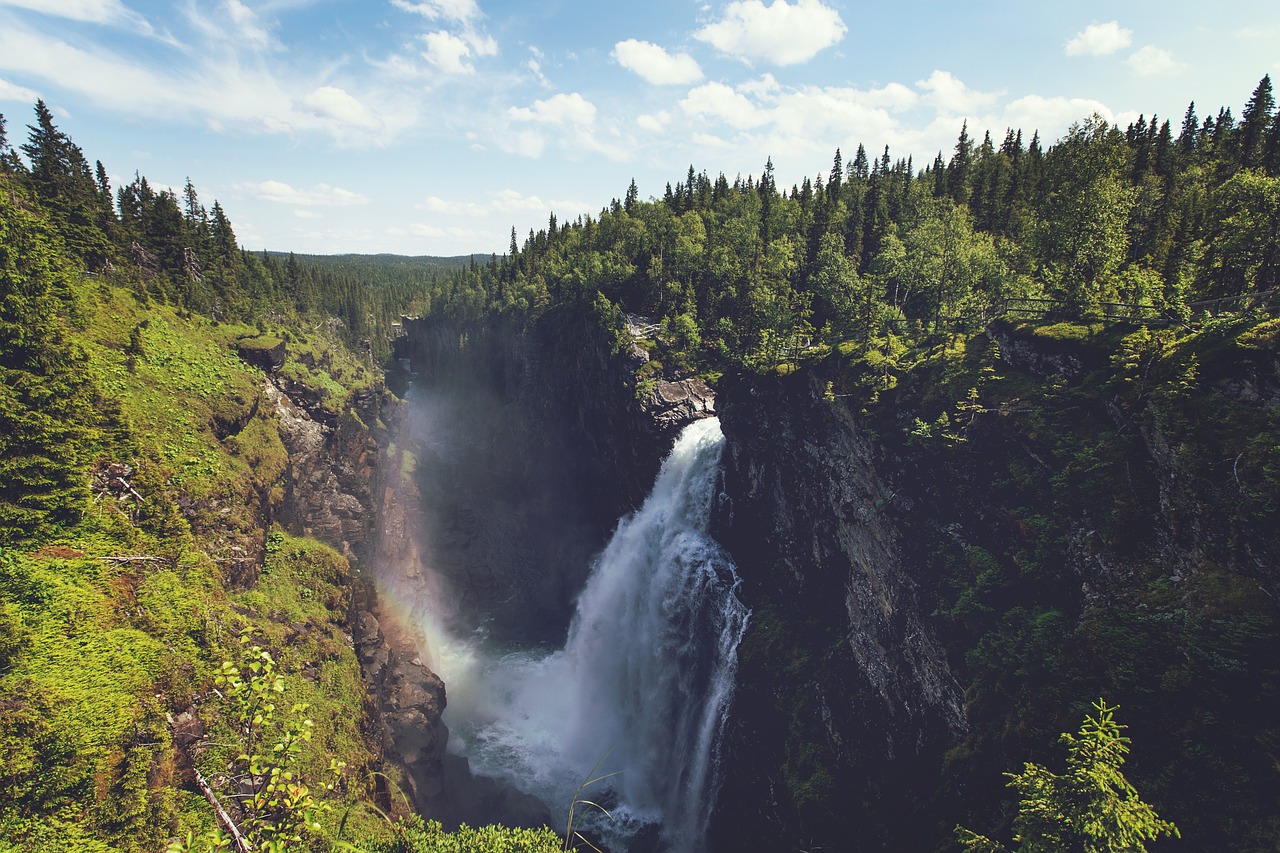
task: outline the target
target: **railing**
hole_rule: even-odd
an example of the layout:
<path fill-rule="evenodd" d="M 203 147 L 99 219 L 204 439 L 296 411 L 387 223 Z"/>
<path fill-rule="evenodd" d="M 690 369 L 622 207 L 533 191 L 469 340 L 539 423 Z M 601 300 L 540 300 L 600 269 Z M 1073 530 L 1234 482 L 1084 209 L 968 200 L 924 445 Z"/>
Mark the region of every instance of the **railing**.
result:
<path fill-rule="evenodd" d="M 1188 304 L 1192 317 L 1203 316 L 1212 317 L 1228 314 L 1241 313 L 1252 310 L 1262 310 L 1273 312 L 1280 308 L 1280 290 L 1270 290 L 1261 292 L 1194 302 Z"/>

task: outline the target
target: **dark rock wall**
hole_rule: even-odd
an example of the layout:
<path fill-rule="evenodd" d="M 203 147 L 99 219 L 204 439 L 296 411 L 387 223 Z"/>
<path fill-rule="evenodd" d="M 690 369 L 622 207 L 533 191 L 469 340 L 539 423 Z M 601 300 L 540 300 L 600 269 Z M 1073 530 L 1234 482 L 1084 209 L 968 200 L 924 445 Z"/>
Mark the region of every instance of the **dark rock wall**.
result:
<path fill-rule="evenodd" d="M 921 838 L 912 832 L 912 806 L 932 785 L 920 772 L 935 766 L 965 728 L 961 691 L 919 598 L 916 567 L 904 555 L 896 516 L 911 510 L 877 472 L 875 448 L 842 406 L 827 404 L 806 375 L 724 382 L 720 390 L 721 421 L 727 437 L 723 493 L 712 531 L 733 555 L 743 582 L 741 596 L 754 613 L 740 651 L 739 678 L 723 754 L 728 772 L 715 813 L 713 836 L 715 850 L 753 849 L 762 839 L 787 847 L 844 839 L 841 849 L 875 849 Z"/>

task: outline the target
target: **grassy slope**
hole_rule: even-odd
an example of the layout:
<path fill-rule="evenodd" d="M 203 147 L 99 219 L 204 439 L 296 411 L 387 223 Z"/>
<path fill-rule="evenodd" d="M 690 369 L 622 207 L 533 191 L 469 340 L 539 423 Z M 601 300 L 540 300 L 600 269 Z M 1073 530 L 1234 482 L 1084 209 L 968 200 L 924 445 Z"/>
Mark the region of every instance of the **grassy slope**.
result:
<path fill-rule="evenodd" d="M 72 339 L 88 353 L 88 371 L 98 386 L 103 422 L 96 434 L 95 469 L 115 461 L 135 469 L 128 479 L 140 498 L 108 491 L 95 495 L 79 522 L 44 540 L 9 549 L 0 556 L 0 631 L 4 667 L 0 671 L 0 826 L 0 849 L 155 851 L 173 833 L 210 826 L 211 814 L 200 795 L 185 787 L 166 716 L 194 708 L 218 741 L 220 702 L 210 691 L 212 672 L 222 660 L 234 657 L 233 644 L 241 627 L 255 625 L 281 664 L 291 700 L 310 703 L 308 715 L 316 723 L 312 771 L 337 756 L 352 768 L 344 801 L 366 796 L 373 756 L 362 734 L 364 691 L 344 623 L 350 598 L 347 561 L 321 543 L 266 533 L 283 494 L 286 453 L 261 391 L 263 373 L 236 358 L 236 339 L 259 336 L 260 330 L 180 315 L 167 306 L 138 304 L 131 291 L 86 278 L 74 286 L 84 317 Z M 289 378 L 314 392 L 326 411 L 342 412 L 352 390 L 373 385 L 374 373 L 318 331 L 269 330 L 290 338 Z M 345 831 L 376 839 L 379 825 L 358 809 Z M 198 760 L 208 773 L 215 772 L 228 749 L 213 747 Z"/>

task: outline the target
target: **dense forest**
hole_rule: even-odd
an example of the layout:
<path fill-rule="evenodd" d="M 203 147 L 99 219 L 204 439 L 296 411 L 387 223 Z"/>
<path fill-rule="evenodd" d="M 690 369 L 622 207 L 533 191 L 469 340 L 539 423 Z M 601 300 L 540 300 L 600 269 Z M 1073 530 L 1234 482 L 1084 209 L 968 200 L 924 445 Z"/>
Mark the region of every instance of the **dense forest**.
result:
<path fill-rule="evenodd" d="M 1240 491 L 1218 505 L 1242 554 L 1276 524 L 1274 413 L 1228 420 L 1186 391 L 1202 367 L 1186 354 L 1231 340 L 1265 353 L 1276 335 L 1262 315 L 1186 343 L 1197 317 L 1272 304 L 1280 268 L 1280 114 L 1267 76 L 1239 111 L 1142 118 L 1125 128 L 1088 116 L 1052 143 L 1014 127 L 994 136 L 963 128 L 953 150 L 925 165 L 862 147 L 789 189 L 778 186 L 770 162 L 756 178 L 694 170 L 645 200 L 634 182 L 596 216 L 548 224 L 486 259 L 311 258 L 241 249 L 222 205 L 205 206 L 190 180 L 181 191 L 156 188 L 142 176 L 113 189 L 101 161 L 91 165 L 42 103 L 16 150 L 0 115 L 0 687 L 0 850 L 153 850 L 214 826 L 202 797 L 187 784 L 171 721 L 219 684 L 230 698 L 277 688 L 260 670 L 277 666 L 315 724 L 314 748 L 282 700 L 274 718 L 237 720 L 232 700 L 202 715 L 212 734 L 228 740 L 263 725 L 316 789 L 295 811 L 322 825 L 316 850 L 362 833 L 380 850 L 450 850 L 435 826 L 401 823 L 394 832 L 371 804 L 390 807 L 382 768 L 363 737 L 359 667 L 340 635 L 351 599 L 345 557 L 277 525 L 286 455 L 262 394 L 254 354 L 288 349 L 281 373 L 335 429 L 383 429 L 360 420 L 355 399 L 386 395 L 381 378 L 401 315 L 431 315 L 451 324 L 519 328 L 562 316 L 589 319 L 622 351 L 633 343 L 627 327 L 648 329 L 637 389 L 659 377 L 823 374 L 828 396 L 926 459 L 964 443 L 976 413 L 1037 398 L 1038 435 L 1070 460 L 1047 486 L 1061 508 L 1105 491 L 1126 447 L 1084 422 L 1079 412 L 1156 400 L 1170 418 L 1161 427 L 1211 443 L 1237 467 L 1203 462 Z M 976 831 L 1013 820 L 1002 789 L 965 793 L 958 771 L 1000 770 L 1080 719 L 1046 708 L 1097 699 L 1070 650 L 1093 649 L 1114 684 L 1142 683 L 1156 698 L 1184 692 L 1195 720 L 1160 737 L 1171 759 L 1140 765 L 1154 802 L 1203 811 L 1189 825 L 1199 838 L 1256 850 L 1275 843 L 1273 757 L 1199 745 L 1231 703 L 1249 701 L 1260 741 L 1274 745 L 1275 617 L 1241 576 L 1207 575 L 1186 599 L 1156 582 L 1134 599 L 1132 617 L 1080 619 L 1070 647 L 1051 591 L 975 546 L 950 558 L 937 614 L 966 668 L 976 721 L 943 780 Z M 1007 399 L 967 397 L 970 375 L 997 370 L 970 340 L 991 323 L 1029 317 L 1073 347 L 1087 341 L 1117 376 L 1074 391 L 1052 383 Z M 1198 754 L 1214 787 L 1189 794 L 1180 781 Z M 510 849 L 542 849 L 557 842 L 532 834 Z M 205 763 L 238 761 L 239 747 L 224 746 Z M 263 808 L 258 827 L 271 841 L 276 812 Z M 352 768 L 327 790 L 332 758 Z M 1153 698 L 1145 719 L 1174 725 Z M 1067 671 L 1079 696 L 1047 683 Z M 1033 673 L 1011 688 L 1007 672 Z"/>
<path fill-rule="evenodd" d="M 1019 128 L 977 140 L 965 125 L 949 158 L 940 153 L 923 168 L 888 151 L 869 154 L 861 144 L 847 161 L 838 149 L 830 169 L 789 189 L 777 186 L 771 161 L 758 178 L 689 171 L 657 199 L 641 201 L 635 182 L 596 217 L 549 225 L 521 241 L 513 229 L 507 254 L 452 277 L 437 296 L 437 309 L 464 318 L 537 316 L 550 306 L 601 297 L 615 307 L 663 322 L 663 341 L 675 357 L 701 367 L 771 368 L 797 341 L 865 341 L 888 333 L 906 338 L 981 325 L 981 320 L 1010 308 L 1009 300 L 1048 299 L 1054 303 L 1016 303 L 1034 313 L 1053 307 L 1075 316 L 1121 311 L 1136 316 L 1186 317 L 1190 302 L 1272 289 L 1280 267 L 1280 123 L 1269 75 L 1257 85 L 1238 119 L 1225 107 L 1201 120 L 1192 102 L 1178 125 L 1152 114 L 1122 129 L 1095 115 L 1073 125 L 1065 137 L 1049 144 Z"/>

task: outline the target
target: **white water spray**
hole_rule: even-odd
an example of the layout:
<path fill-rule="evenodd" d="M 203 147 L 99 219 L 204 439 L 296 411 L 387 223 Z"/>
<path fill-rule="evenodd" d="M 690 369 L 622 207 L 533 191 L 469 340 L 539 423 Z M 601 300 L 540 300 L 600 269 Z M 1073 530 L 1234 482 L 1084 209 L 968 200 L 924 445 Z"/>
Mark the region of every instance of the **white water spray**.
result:
<path fill-rule="evenodd" d="M 564 814 L 575 789 L 595 764 L 604 759 L 597 773 L 621 772 L 606 783 L 616 795 L 615 821 L 596 820 L 591 828 L 621 848 L 647 825 L 659 825 L 666 848 L 676 851 L 702 849 L 719 778 L 718 747 L 734 683 L 737 649 L 749 615 L 734 594 L 739 581 L 729 557 L 707 534 L 723 440 L 718 421 L 710 418 L 686 427 L 662 468 L 652 492 L 639 511 L 623 520 L 599 558 L 581 595 L 565 647 L 549 654 L 520 652 L 489 660 L 484 656 L 453 655 L 469 672 L 440 672 L 450 686 L 448 720 L 459 745 L 478 773 L 503 778 L 543 799 L 555 814 Z M 597 801 L 602 792 L 594 787 L 585 795 Z"/>

